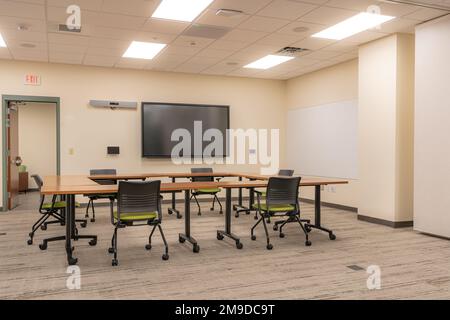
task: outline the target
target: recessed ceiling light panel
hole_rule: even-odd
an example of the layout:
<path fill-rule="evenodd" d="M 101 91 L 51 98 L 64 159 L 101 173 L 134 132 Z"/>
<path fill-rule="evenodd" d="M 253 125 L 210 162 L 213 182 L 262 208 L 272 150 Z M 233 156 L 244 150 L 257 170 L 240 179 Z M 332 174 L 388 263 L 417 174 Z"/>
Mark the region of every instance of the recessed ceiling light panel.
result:
<path fill-rule="evenodd" d="M 7 46 L 1 34 L 0 35 L 0 47 L 7 47 Z"/>
<path fill-rule="evenodd" d="M 375 27 L 380 25 L 388 21 L 395 19 L 395 17 L 365 12 L 363 12 L 354 16 L 331 27 L 313 35 L 312 37 L 336 40 L 341 40 L 356 34 Z"/>
<path fill-rule="evenodd" d="M 267 56 L 247 65 L 243 67 L 245 68 L 256 69 L 260 69 L 265 70 L 271 68 L 288 61 L 293 59 L 295 58 L 291 56 L 273 55 L 269 55 Z"/>
<path fill-rule="evenodd" d="M 160 51 L 166 47 L 166 44 L 143 42 L 133 41 L 123 56 L 123 57 L 127 58 L 144 59 L 150 60 L 154 58 Z"/>
<path fill-rule="evenodd" d="M 214 0 L 163 0 L 151 17 L 156 18 L 188 22 L 191 22 L 205 10 Z"/>

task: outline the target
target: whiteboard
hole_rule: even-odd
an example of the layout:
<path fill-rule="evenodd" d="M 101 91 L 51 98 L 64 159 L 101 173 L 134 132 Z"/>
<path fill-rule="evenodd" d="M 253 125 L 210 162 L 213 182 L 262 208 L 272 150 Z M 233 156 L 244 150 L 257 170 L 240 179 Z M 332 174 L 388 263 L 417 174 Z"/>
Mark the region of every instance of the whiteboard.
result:
<path fill-rule="evenodd" d="M 294 169 L 297 174 L 310 176 L 357 179 L 358 175 L 358 105 L 357 101 L 344 101 L 314 107 L 293 109 L 288 111 L 286 144 L 287 164 L 290 169 Z"/>

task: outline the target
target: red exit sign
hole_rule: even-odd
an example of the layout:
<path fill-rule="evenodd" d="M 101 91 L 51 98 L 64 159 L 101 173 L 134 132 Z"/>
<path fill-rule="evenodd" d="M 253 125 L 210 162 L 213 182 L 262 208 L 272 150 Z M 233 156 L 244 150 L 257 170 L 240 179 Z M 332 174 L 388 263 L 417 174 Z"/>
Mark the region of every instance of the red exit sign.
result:
<path fill-rule="evenodd" d="M 26 76 L 25 74 L 24 83 L 26 85 L 33 85 L 37 86 L 41 85 L 41 77 L 39 75 L 27 74 Z"/>

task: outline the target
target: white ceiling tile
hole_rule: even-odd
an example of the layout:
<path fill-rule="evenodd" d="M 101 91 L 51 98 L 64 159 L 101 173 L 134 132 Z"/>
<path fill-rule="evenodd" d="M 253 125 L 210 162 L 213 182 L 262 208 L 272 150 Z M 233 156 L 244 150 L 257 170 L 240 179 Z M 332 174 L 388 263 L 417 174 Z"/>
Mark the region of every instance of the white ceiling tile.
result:
<path fill-rule="evenodd" d="M 359 11 L 368 11 L 369 7 L 374 5 L 378 5 L 381 3 L 376 3 L 376 1 L 372 0 L 331 0 L 326 3 L 327 8 L 328 7 L 340 8 Z"/>
<path fill-rule="evenodd" d="M 182 35 L 172 42 L 172 45 L 178 46 L 189 47 L 204 48 L 209 45 L 215 40 L 211 39 L 210 39 L 198 37 L 184 36 Z"/>
<path fill-rule="evenodd" d="M 300 37 L 298 38 L 303 39 L 307 37 L 324 29 L 325 27 L 324 25 L 309 23 L 300 21 L 296 21 L 291 23 L 280 29 L 275 33 L 280 34 L 285 34 Z M 304 29 L 304 31 L 300 31 L 300 27 Z"/>
<path fill-rule="evenodd" d="M 46 51 L 47 49 L 47 43 L 45 42 L 27 41 L 23 41 L 15 39 L 12 39 L 7 42 L 8 48 L 13 49 L 20 49 L 24 51 L 28 51 L 31 52 L 29 53 Z M 32 45 L 34 46 L 31 48 L 23 47 L 23 44 Z"/>
<path fill-rule="evenodd" d="M 448 13 L 449 12 L 439 10 L 426 8 L 422 8 L 410 14 L 404 16 L 404 18 L 425 21 L 430 20 Z"/>
<path fill-rule="evenodd" d="M 46 32 L 47 30 L 47 26 L 45 20 L 31 19 L 14 17 L 0 16 L 0 29 L 17 29 L 19 25 L 23 25 L 27 27 L 29 29 L 26 31 L 39 32 Z"/>
<path fill-rule="evenodd" d="M 238 10 L 242 11 L 247 14 L 254 14 L 261 9 L 270 3 L 273 0 L 216 0 L 211 4 L 210 8 L 215 9 L 229 9 Z"/>
<path fill-rule="evenodd" d="M 380 13 L 384 15 L 394 16 L 397 17 L 401 17 L 403 16 L 414 12 L 417 11 L 418 7 L 416 6 L 404 4 L 398 5 L 400 4 L 383 3 L 379 3 L 379 6 L 381 10 Z"/>
<path fill-rule="evenodd" d="M 61 7 L 67 8 L 69 6 L 75 4 L 79 6 L 83 12 L 85 10 L 100 11 L 102 6 L 103 0 L 51 0 L 46 0 L 48 6 Z"/>
<path fill-rule="evenodd" d="M 3 16 L 17 17 L 24 18 L 28 18 L 41 20 L 45 20 L 45 7 L 42 5 L 29 4 L 29 3 L 16 2 L 1 0 L 0 3 L 0 14 Z"/>
<path fill-rule="evenodd" d="M 212 65 L 216 64 L 222 60 L 221 58 L 201 57 L 195 56 L 187 61 L 187 63 L 198 64 L 203 64 Z"/>
<path fill-rule="evenodd" d="M 226 34 L 223 38 L 222 36 L 221 40 L 234 41 L 251 43 L 256 41 L 268 35 L 270 33 L 265 32 L 255 31 L 245 30 L 235 29 Z"/>
<path fill-rule="evenodd" d="M 95 47 L 94 47 L 90 46 L 86 51 L 86 54 L 90 55 L 105 56 L 120 57 L 124 54 L 125 50 L 124 49 L 116 48 Z"/>
<path fill-rule="evenodd" d="M 276 0 L 257 13 L 258 16 L 262 16 L 278 18 L 282 19 L 295 20 L 306 14 L 316 8 L 318 7 L 315 5 L 289 0 Z"/>
<path fill-rule="evenodd" d="M 172 34 L 165 34 L 150 32 L 142 31 L 136 33 L 130 38 L 134 41 L 150 42 L 159 43 L 170 44 L 175 38 L 176 40 L 177 36 Z"/>
<path fill-rule="evenodd" d="M 144 17 L 139 17 L 123 15 L 117 14 L 105 13 L 101 12 L 103 13 L 99 13 L 95 21 L 94 25 L 108 27 L 116 28 L 131 29 L 135 30 L 139 29 L 143 27 L 147 19 Z"/>
<path fill-rule="evenodd" d="M 264 45 L 254 44 L 242 50 L 241 50 L 234 54 L 229 57 L 229 59 L 240 61 L 246 61 L 251 62 L 264 57 L 267 55 L 276 53 L 279 49 L 282 49 L 278 46 L 272 46 Z"/>
<path fill-rule="evenodd" d="M 186 46 L 181 46 L 169 45 L 164 49 L 164 53 L 172 54 L 177 55 L 187 55 L 191 56 L 197 54 L 201 49 L 201 48 L 193 46 L 188 47 Z"/>
<path fill-rule="evenodd" d="M 159 4 L 159 1 L 149 0 L 103 0 L 102 11 L 112 13 L 128 15 L 147 17 L 151 17 L 153 13 L 156 9 Z"/>
<path fill-rule="evenodd" d="M 85 55 L 81 53 L 53 52 L 50 48 L 49 55 L 49 62 L 54 63 L 58 63 L 77 64 L 82 64 L 84 56 Z"/>
<path fill-rule="evenodd" d="M 0 59 L 12 59 L 12 57 L 10 53 L 8 48 L 2 48 L 4 47 L 0 48 Z"/>
<path fill-rule="evenodd" d="M 126 68 L 139 69 L 143 69 L 148 63 L 149 65 L 149 61 L 144 59 L 138 59 L 124 58 L 120 58 L 116 63 L 114 66 L 118 68 Z"/>
<path fill-rule="evenodd" d="M 274 32 L 285 26 L 291 22 L 288 20 L 284 20 L 273 18 L 254 16 L 242 23 L 239 27 L 240 29 L 269 32 Z"/>
<path fill-rule="evenodd" d="M 175 34 L 179 34 L 183 32 L 190 24 L 185 22 L 170 21 L 166 20 L 154 19 L 148 19 L 144 25 L 142 30 L 159 33 Z"/>
<path fill-rule="evenodd" d="M 203 74 L 218 75 L 223 75 L 231 72 L 238 69 L 240 69 L 243 67 L 240 65 L 231 65 L 226 62 L 221 62 L 202 71 Z"/>
<path fill-rule="evenodd" d="M 257 41 L 256 44 L 270 45 L 282 47 L 289 46 L 294 43 L 297 42 L 303 38 L 303 37 L 299 36 L 280 34 L 273 33 L 260 40 Z"/>
<path fill-rule="evenodd" d="M 105 38 L 123 40 L 128 40 L 128 41 L 132 40 L 136 33 L 136 32 L 137 31 L 128 29 L 112 28 L 108 27 L 94 26 L 93 28 L 92 26 L 91 36 L 101 38 Z"/>
<path fill-rule="evenodd" d="M 209 67 L 208 65 L 200 64 L 195 64 L 187 62 L 187 63 L 182 64 L 175 69 L 174 70 L 175 72 L 188 73 L 199 73 Z"/>
<path fill-rule="evenodd" d="M 223 59 L 231 55 L 236 51 L 232 50 L 221 50 L 213 49 L 209 47 L 201 51 L 197 54 L 197 57 L 217 58 L 219 58 Z"/>
<path fill-rule="evenodd" d="M 3 29 L 2 28 L 1 33 L 6 42 L 7 42 L 11 40 L 17 40 L 27 42 L 25 41 L 46 42 L 47 40 L 47 33 L 43 32 L 24 31 L 20 31 L 16 29 Z"/>
<path fill-rule="evenodd" d="M 397 18 L 381 25 L 374 29 L 373 31 L 376 31 L 385 33 L 406 32 L 410 30 L 414 30 L 415 26 L 420 23 L 420 22 L 421 21 L 402 18 Z"/>
<path fill-rule="evenodd" d="M 95 66 L 108 67 L 112 67 L 117 62 L 119 58 L 115 57 L 98 55 L 91 55 L 89 54 L 85 56 L 83 63 L 85 65 Z"/>
<path fill-rule="evenodd" d="M 49 6 L 47 9 L 47 20 L 55 23 L 62 24 L 66 24 L 67 20 L 69 16 L 65 10 L 68 8 L 62 7 Z M 99 13 L 97 12 L 86 10 L 81 10 L 81 25 L 82 29 L 87 25 L 95 25 L 99 17 Z"/>
<path fill-rule="evenodd" d="M 261 70 L 256 69 L 240 68 L 238 69 L 237 69 L 228 73 L 227 75 L 231 76 L 242 77 L 251 77 L 256 74 L 261 72 Z"/>
<path fill-rule="evenodd" d="M 87 46 L 81 46 L 62 44 L 57 44 L 52 43 L 48 44 L 48 47 L 51 52 L 71 53 L 78 54 L 84 54 L 87 50 Z"/>
<path fill-rule="evenodd" d="M 73 34 L 48 33 L 48 41 L 49 43 L 62 44 L 73 45 L 86 46 L 89 44 L 90 38 L 85 36 L 80 36 Z"/>
<path fill-rule="evenodd" d="M 235 17 L 229 17 L 217 16 L 216 14 L 217 10 L 215 9 L 208 9 L 195 21 L 197 22 L 195 23 L 215 26 L 228 27 L 232 28 L 237 26 L 250 17 L 249 15 L 243 14 L 239 16 Z"/>
<path fill-rule="evenodd" d="M 301 2 L 313 4 L 318 5 L 322 5 L 326 4 L 329 0 L 301 0 L 298 2 Z M 297 1 L 299 0 L 295 0 L 293 1 Z"/>
<path fill-rule="evenodd" d="M 213 49 L 224 50 L 231 50 L 235 51 L 239 50 L 248 46 L 249 44 L 245 42 L 234 41 L 218 40 L 210 44 L 209 48 Z"/>
<path fill-rule="evenodd" d="M 352 43 L 361 44 L 369 42 L 387 36 L 387 34 L 379 32 L 371 31 L 364 31 L 353 36 L 346 38 L 345 41 Z"/>
<path fill-rule="evenodd" d="M 305 39 L 300 41 L 294 44 L 295 47 L 298 47 L 311 50 L 318 50 L 323 48 L 334 43 L 336 43 L 336 41 L 332 40 L 317 38 L 307 38 Z"/>
<path fill-rule="evenodd" d="M 319 24 L 325 25 L 327 26 L 336 24 L 348 18 L 357 14 L 357 11 L 353 11 L 345 9 L 334 8 L 328 7 L 320 7 L 303 16 L 299 20 L 301 21 Z"/>
<path fill-rule="evenodd" d="M 124 53 L 131 43 L 131 41 L 119 40 L 103 38 L 90 38 L 89 45 L 91 47 L 109 48 L 122 50 Z"/>
<path fill-rule="evenodd" d="M 48 51 L 45 49 L 43 50 L 23 48 L 19 48 L 15 47 L 16 48 L 10 48 L 10 51 L 14 59 L 19 60 L 35 61 L 48 62 Z"/>
<path fill-rule="evenodd" d="M 339 41 L 335 43 L 325 47 L 321 50 L 330 51 L 334 51 L 338 52 L 345 53 L 358 50 L 358 45 L 356 45 L 356 44 L 343 41 Z"/>
<path fill-rule="evenodd" d="M 154 60 L 157 64 L 176 64 L 178 65 L 185 62 L 189 60 L 192 56 L 179 55 L 169 54 L 165 52 L 163 52 L 163 53 L 157 56 Z"/>
<path fill-rule="evenodd" d="M 343 54 L 341 52 L 329 51 L 322 50 L 318 50 L 310 53 L 305 56 L 305 58 L 311 59 L 322 60 L 328 60 L 336 57 Z"/>

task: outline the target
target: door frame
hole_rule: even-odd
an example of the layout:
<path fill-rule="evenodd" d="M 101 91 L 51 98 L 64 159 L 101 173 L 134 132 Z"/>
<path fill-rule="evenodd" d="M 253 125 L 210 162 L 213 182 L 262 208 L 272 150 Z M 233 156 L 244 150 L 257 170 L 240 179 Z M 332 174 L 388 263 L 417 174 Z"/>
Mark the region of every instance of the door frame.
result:
<path fill-rule="evenodd" d="M 56 107 L 56 140 L 57 171 L 57 175 L 60 175 L 61 171 L 61 147 L 60 145 L 61 141 L 60 134 L 61 136 L 60 121 L 60 97 L 38 96 L 7 95 L 2 95 L 2 166 L 2 185 L 3 189 L 2 196 L 3 201 L 1 211 L 8 211 L 8 207 L 7 203 L 8 199 L 7 180 L 8 165 L 7 161 L 8 157 L 7 150 L 7 110 L 9 102 L 13 101 L 17 101 L 41 103 L 55 103 Z"/>

